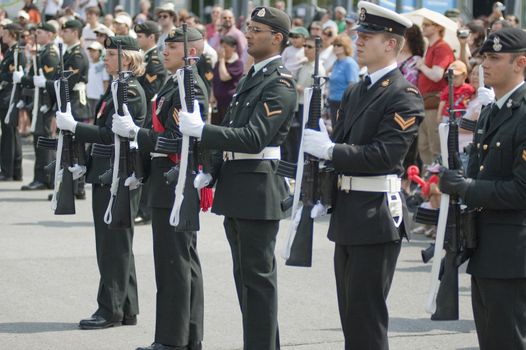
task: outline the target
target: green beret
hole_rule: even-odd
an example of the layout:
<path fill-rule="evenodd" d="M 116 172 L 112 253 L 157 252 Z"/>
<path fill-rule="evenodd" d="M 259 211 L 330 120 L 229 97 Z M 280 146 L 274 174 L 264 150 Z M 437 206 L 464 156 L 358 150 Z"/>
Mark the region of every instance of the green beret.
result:
<path fill-rule="evenodd" d="M 170 32 L 168 36 L 166 37 L 165 42 L 183 42 L 184 40 L 184 35 L 183 30 L 180 26 Z M 201 40 L 203 39 L 203 35 L 196 29 L 188 26 L 187 31 L 187 38 L 188 42 L 196 41 Z"/>
<path fill-rule="evenodd" d="M 526 52 L 526 32 L 520 29 L 514 28 L 505 28 L 490 34 L 483 44 L 480 50 L 480 53 L 511 53 Z"/>
<path fill-rule="evenodd" d="M 82 30 L 83 28 L 83 23 L 77 20 L 69 20 L 62 25 L 62 29 L 67 29 L 69 28 L 74 29 L 78 29 Z"/>
<path fill-rule="evenodd" d="M 158 24 L 156 22 L 152 21 L 146 21 L 143 23 L 135 25 L 134 30 L 137 33 L 141 33 L 147 35 L 156 34 L 160 32 L 160 28 Z"/>
<path fill-rule="evenodd" d="M 42 22 L 37 28 L 48 32 L 55 33 L 56 33 L 56 28 L 51 24 L 46 22 Z"/>
<path fill-rule="evenodd" d="M 128 50 L 139 51 L 138 43 L 137 43 L 136 39 L 132 38 L 128 36 L 111 36 L 113 37 L 108 37 L 105 41 L 105 48 L 108 49 L 118 49 L 118 46 L 120 43 L 122 50 Z"/>
<path fill-rule="evenodd" d="M 251 15 L 251 21 L 257 22 L 265 24 L 269 26 L 274 30 L 283 34 L 287 36 L 289 33 L 291 25 L 291 20 L 289 16 L 284 12 L 278 9 L 271 7 L 256 7 L 253 11 Z"/>

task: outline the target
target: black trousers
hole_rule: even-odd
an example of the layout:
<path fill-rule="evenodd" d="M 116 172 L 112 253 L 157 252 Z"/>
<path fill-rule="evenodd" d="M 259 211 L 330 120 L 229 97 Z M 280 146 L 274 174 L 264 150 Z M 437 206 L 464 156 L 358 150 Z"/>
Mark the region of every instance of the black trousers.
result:
<path fill-rule="evenodd" d="M 152 208 L 153 248 L 157 289 L 156 306 L 156 319 L 155 342 L 170 346 L 188 346 L 191 350 L 193 345 L 203 340 L 203 334 L 204 302 L 202 272 L 197 251 L 197 232 L 176 232 L 174 227 L 169 224 L 171 208 Z"/>
<path fill-rule="evenodd" d="M 7 109 L 0 110 L 1 137 L 0 138 L 0 164 L 1 172 L 7 177 L 12 177 L 16 179 L 22 179 L 22 153 L 21 138 L 17 128 L 18 122 L 18 109 L 15 108 L 11 115 L 11 118 L 16 118 L 16 120 L 10 120 L 9 124 L 5 124 L 5 118 L 7 113 Z"/>
<path fill-rule="evenodd" d="M 130 316 L 139 314 L 136 272 L 132 247 L 134 230 L 130 229 L 109 229 L 103 219 L 110 196 L 110 186 L 104 186 L 93 184 L 92 193 L 97 259 L 100 275 L 100 280 L 97 298 L 98 308 L 95 313 L 109 320 L 116 322 L 122 321 L 124 315 Z M 132 217 L 136 213 L 138 198 L 142 192 L 138 189 L 130 192 Z"/>
<path fill-rule="evenodd" d="M 517 350 L 526 349 L 526 279 L 495 279 L 479 278 L 472 276 L 471 280 L 472 288 L 472 304 L 477 333 L 479 344 L 481 350 L 489 350 L 512 349 Z"/>
<path fill-rule="evenodd" d="M 389 316 L 386 303 L 401 246 L 401 242 L 398 241 L 372 245 L 350 246 L 336 244 L 335 248 L 334 261 L 338 302 L 340 317 L 345 340 L 345 350 L 385 350 L 389 349 L 387 333 Z"/>
<path fill-rule="evenodd" d="M 231 250 L 233 262 L 233 271 L 238 298 L 243 318 L 243 330 L 244 350 L 276 350 L 280 348 L 277 316 L 278 312 L 277 279 L 277 268 L 274 253 L 276 238 L 279 228 L 279 220 L 245 220 L 226 217 L 224 223 L 226 234 Z"/>
<path fill-rule="evenodd" d="M 55 152 L 45 149 L 37 148 L 38 137 L 44 137 L 48 138 L 51 137 L 51 122 L 54 114 L 53 110 L 45 114 L 39 114 L 35 129 L 35 133 L 33 135 L 33 143 L 35 155 L 34 174 L 33 180 L 49 185 L 51 185 L 51 174 L 46 172 L 44 168 L 55 159 Z"/>

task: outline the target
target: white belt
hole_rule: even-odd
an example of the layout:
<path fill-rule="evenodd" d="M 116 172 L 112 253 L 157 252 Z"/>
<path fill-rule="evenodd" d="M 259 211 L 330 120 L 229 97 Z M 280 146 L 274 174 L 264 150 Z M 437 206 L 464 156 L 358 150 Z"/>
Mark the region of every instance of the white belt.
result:
<path fill-rule="evenodd" d="M 271 159 L 277 160 L 281 160 L 281 150 L 279 146 L 275 147 L 266 147 L 260 152 L 256 154 L 247 153 L 231 152 L 224 152 L 224 156 L 225 160 L 273 160 Z"/>
<path fill-rule="evenodd" d="M 403 218 L 402 201 L 400 196 L 401 186 L 401 179 L 396 175 L 388 175 L 378 176 L 362 177 L 339 175 L 338 178 L 338 189 L 346 192 L 353 191 L 376 192 L 387 194 L 387 203 L 395 226 L 399 227 Z"/>
<path fill-rule="evenodd" d="M 72 90 L 75 91 L 85 91 L 86 89 L 86 83 L 82 82 L 80 82 L 76 84 L 75 85 Z"/>
<path fill-rule="evenodd" d="M 367 177 L 363 177 L 339 175 L 338 178 L 338 188 L 343 191 L 359 191 L 372 192 L 395 193 L 401 191 L 401 179 L 396 175 L 373 176 Z"/>
<path fill-rule="evenodd" d="M 153 152 L 150 152 L 150 156 L 152 159 L 155 158 L 166 157 L 169 155 L 165 154 Z"/>

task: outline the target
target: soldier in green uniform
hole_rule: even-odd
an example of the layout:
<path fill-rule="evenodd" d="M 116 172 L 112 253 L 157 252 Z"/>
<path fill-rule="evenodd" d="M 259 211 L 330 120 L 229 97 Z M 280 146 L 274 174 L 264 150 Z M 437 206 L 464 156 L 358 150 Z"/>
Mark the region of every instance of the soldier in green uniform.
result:
<path fill-rule="evenodd" d="M 358 28 L 357 57 L 359 65 L 368 67 L 368 74 L 363 81 L 348 88 L 341 101 L 332 141 L 329 137 L 322 122 L 320 126 L 321 131 L 306 129 L 304 133 L 304 151 L 321 159 L 331 160 L 338 179 L 329 229 L 328 238 L 335 243 L 334 262 L 339 312 L 345 340 L 345 350 L 356 349 L 384 350 L 389 348 L 387 335 L 389 317 L 386 303 L 401 246 L 401 238 L 406 234 L 403 223 L 403 204 L 401 196 L 401 176 L 404 172 L 403 161 L 418 132 L 418 126 L 424 115 L 423 101 L 417 89 L 404 78 L 398 68 L 396 59 L 404 44 L 404 32 L 412 25 L 411 21 L 396 13 L 369 2 L 361 1 L 358 5 L 360 12 L 360 24 Z"/>
<path fill-rule="evenodd" d="M 270 350 L 279 349 L 278 323 L 277 274 L 274 250 L 280 221 L 285 215 L 281 208 L 280 202 L 289 196 L 284 178 L 277 176 L 275 172 L 280 154 L 280 146 L 286 138 L 296 105 L 295 83 L 290 74 L 283 66 L 280 53 L 287 40 L 290 27 L 290 18 L 283 11 L 268 7 L 258 7 L 253 12 L 247 28 L 248 53 L 254 58 L 255 63 L 247 77 L 241 80 L 221 126 L 203 124 L 197 110 L 193 114 L 181 113 L 181 131 L 185 134 L 201 138 L 202 145 L 212 150 L 221 150 L 216 159 L 214 179 L 217 179 L 215 196 L 212 212 L 225 216 L 224 226 L 231 249 L 235 283 L 243 318 L 244 350 Z"/>
<path fill-rule="evenodd" d="M 53 108 L 55 101 L 50 98 L 54 95 L 54 90 L 51 94 L 45 87 L 39 91 L 39 102 L 37 119 L 33 136 L 33 142 L 35 155 L 34 174 L 33 181 L 27 185 L 22 186 L 21 190 L 41 190 L 51 188 L 50 177 L 43 168 L 51 162 L 52 152 L 43 149 L 37 148 L 38 137 L 51 137 L 51 122 L 55 112 Z M 41 72 L 46 78 L 50 80 L 54 78 L 59 64 L 59 56 L 58 51 L 53 42 L 56 31 L 55 27 L 48 23 L 43 23 L 36 29 L 36 40 L 40 50 L 37 54 L 37 64 Z M 34 71 L 32 64 L 28 75 L 21 78 L 22 86 L 29 89 L 35 88 L 32 77 L 40 73 Z"/>
<path fill-rule="evenodd" d="M 111 196 L 110 186 L 101 184 L 100 176 L 111 168 L 110 156 L 105 157 L 97 156 L 95 150 L 91 157 L 87 174 L 87 181 L 92 184 L 92 202 L 97 258 L 100 275 L 99 289 L 97 295 L 98 308 L 90 318 L 81 320 L 79 326 L 83 329 L 100 329 L 122 324 L 127 325 L 135 325 L 137 321 L 136 316 L 139 312 L 138 303 L 137 284 L 132 246 L 134 229 L 110 229 L 104 221 L 105 211 Z M 143 73 L 143 58 L 135 40 L 129 37 L 112 37 L 107 39 L 106 46 L 105 66 L 109 74 L 115 78 L 118 73 L 118 41 L 122 46 L 122 68 L 132 72 L 128 87 L 128 109 L 135 117 L 134 123 L 141 126 L 146 114 L 146 102 L 144 92 L 136 77 Z M 94 151 L 99 145 L 111 145 L 114 141 L 114 136 L 111 130 L 112 117 L 116 110 L 114 105 L 110 85 L 96 106 L 95 125 L 77 122 L 71 114 L 57 112 L 57 128 L 73 132 L 77 140 L 86 143 L 91 143 Z M 130 191 L 132 217 L 136 213 L 140 194 L 140 188 Z"/>
<path fill-rule="evenodd" d="M 152 209 L 152 223 L 155 270 L 157 289 L 156 312 L 156 326 L 154 343 L 149 346 L 137 348 L 137 350 L 200 350 L 203 337 L 203 288 L 201 270 L 197 249 L 197 232 L 199 228 L 199 202 L 198 191 L 192 186 L 195 175 L 188 176 L 184 192 L 184 200 L 180 215 L 180 224 L 176 227 L 170 226 L 170 215 L 174 202 L 174 191 L 176 183 L 167 184 L 164 174 L 179 162 L 179 154 L 162 154 L 154 152 L 158 137 L 177 139 L 181 137 L 179 126 L 179 116 L 181 105 L 175 72 L 184 66 L 183 34 L 182 29 L 178 28 L 171 32 L 165 40 L 164 59 L 164 67 L 172 74 L 158 93 L 154 105 L 152 117 L 152 129 L 140 128 L 133 123 L 130 115 L 113 119 L 113 130 L 116 134 L 126 137 L 135 138 L 141 151 L 151 154 L 151 163 L 149 203 Z M 199 57 L 203 50 L 204 42 L 202 35 L 196 29 L 188 28 L 188 55 L 194 57 Z M 208 110 L 208 98 L 205 85 L 193 65 L 195 81 L 195 95 L 203 112 Z"/>
<path fill-rule="evenodd" d="M 145 92 L 147 103 L 147 113 L 144 128 L 151 128 L 152 124 L 151 118 L 152 116 L 152 101 L 163 85 L 167 75 L 167 73 L 161 61 L 157 47 L 157 43 L 160 33 L 160 27 L 156 22 L 150 21 L 146 21 L 145 23 L 137 24 L 134 29 L 137 35 L 137 39 L 139 46 L 145 54 L 144 58 L 146 65 L 145 74 L 138 78 Z M 148 205 L 147 200 L 150 187 L 150 182 L 146 181 L 143 186 L 143 191 L 135 223 L 146 223 L 151 220 L 151 211 Z M 145 155 L 149 158 L 149 154 Z"/>
<path fill-rule="evenodd" d="M 483 66 L 485 84 L 494 89 L 496 102 L 484 108 L 478 121 L 468 163 L 467 178 L 459 171 L 445 170 L 441 177 L 439 190 L 449 194 L 458 194 L 469 208 L 476 209 L 476 232 L 478 244 L 471 257 L 467 269 L 471 277 L 472 304 L 480 350 L 507 349 L 526 349 L 526 231 L 526 86 L 523 81 L 526 65 L 526 33 L 519 29 L 507 28 L 492 33 L 484 43 L 480 51 L 484 56 Z"/>
<path fill-rule="evenodd" d="M 88 59 L 84 51 L 80 45 L 80 40 L 83 27 L 81 22 L 77 20 L 70 20 L 63 24 L 61 33 L 63 41 L 68 46 L 63 58 L 65 71 L 69 71 L 67 75 L 69 86 L 69 94 L 71 102 L 71 110 L 76 121 L 86 122 L 89 120 L 89 107 L 87 102 L 86 87 L 89 65 Z M 48 80 L 44 74 L 39 74 L 34 76 L 33 81 L 35 86 L 41 88 L 45 88 L 52 97 L 53 100 L 56 100 L 54 88 L 54 80 Z M 76 182 L 75 195 L 77 199 L 85 199 L 84 182 L 84 177 L 80 177 Z M 75 142 L 76 152 L 77 157 L 80 163 L 85 163 L 85 145 L 80 142 Z M 54 78 L 58 78 L 58 69 Z"/>
<path fill-rule="evenodd" d="M 10 116 L 9 123 L 6 123 L 7 112 L 9 108 L 13 83 L 13 78 L 22 74 L 14 64 L 14 57 L 15 51 L 18 46 L 18 42 L 22 28 L 16 24 L 7 24 L 3 29 L 2 41 L 9 47 L 0 64 L 0 100 L 1 104 L 0 111 L 1 135 L 0 142 L 0 181 L 22 181 L 22 152 L 20 135 L 17 128 L 18 122 L 18 108 L 16 107 L 18 92 L 15 96 L 15 100 L 11 101 L 14 105 Z M 25 58 L 21 49 L 18 56 L 18 65 L 22 67 L 24 66 L 23 58 Z"/>

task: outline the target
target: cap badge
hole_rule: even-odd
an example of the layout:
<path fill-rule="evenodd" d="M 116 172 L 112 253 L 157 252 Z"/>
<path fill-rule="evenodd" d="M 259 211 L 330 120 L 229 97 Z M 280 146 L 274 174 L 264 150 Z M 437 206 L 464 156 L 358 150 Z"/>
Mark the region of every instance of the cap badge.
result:
<path fill-rule="evenodd" d="M 359 19 L 360 22 L 364 22 L 366 20 L 367 10 L 364 8 L 362 8 L 360 12 Z"/>
<path fill-rule="evenodd" d="M 500 42 L 500 38 L 497 36 L 495 36 L 493 40 L 493 50 L 496 52 L 498 52 L 502 50 L 502 44 Z"/>
<path fill-rule="evenodd" d="M 265 17 L 266 12 L 265 8 L 263 8 L 259 10 L 256 15 L 259 17 Z"/>

